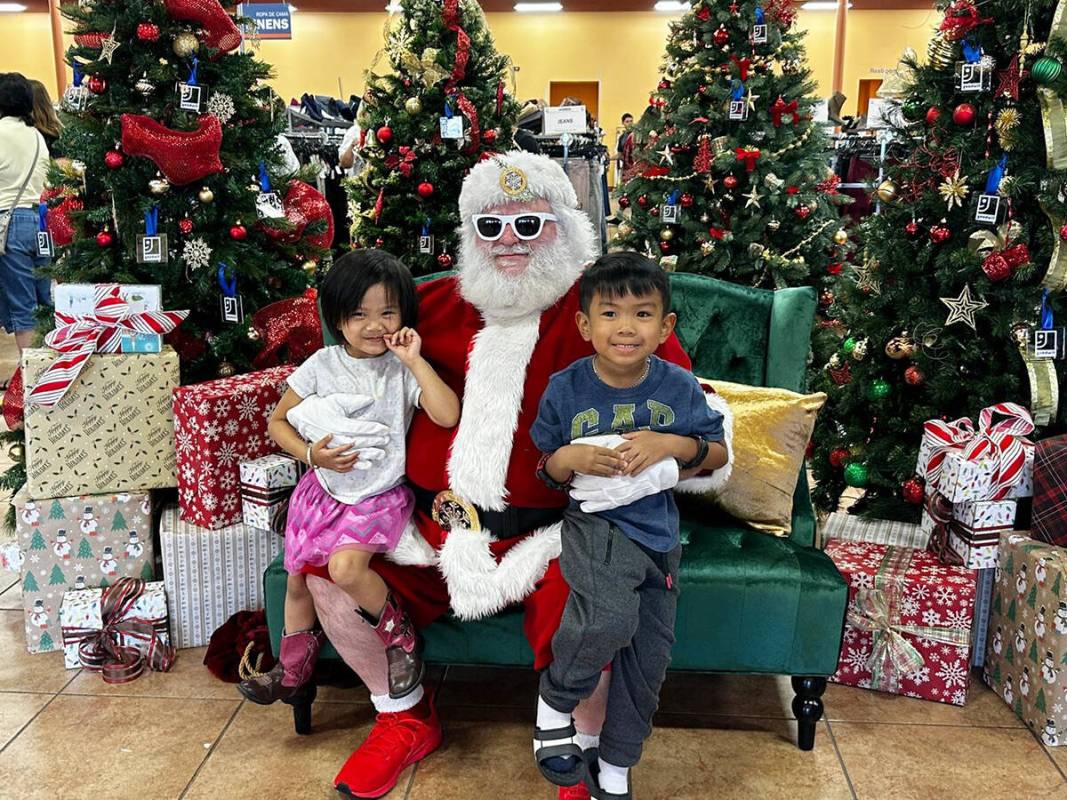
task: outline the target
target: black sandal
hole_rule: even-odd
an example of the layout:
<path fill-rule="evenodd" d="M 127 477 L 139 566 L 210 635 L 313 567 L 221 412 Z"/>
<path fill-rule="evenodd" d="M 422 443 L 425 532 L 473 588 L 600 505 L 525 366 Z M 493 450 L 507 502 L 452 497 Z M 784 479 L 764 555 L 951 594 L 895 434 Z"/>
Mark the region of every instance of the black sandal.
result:
<path fill-rule="evenodd" d="M 587 775 L 586 779 L 587 787 L 593 800 L 632 800 L 632 769 L 627 772 L 627 791 L 623 794 L 607 792 L 599 786 L 599 762 L 597 749 L 593 748 L 585 752 Z"/>
<path fill-rule="evenodd" d="M 558 744 L 547 744 L 537 747 L 534 754 L 537 765 L 543 776 L 554 785 L 565 787 L 575 786 L 586 778 L 586 764 L 582 750 L 574 740 L 576 736 L 576 730 L 573 723 L 566 727 L 545 730 L 535 727 L 534 742 L 565 742 Z M 574 761 L 574 768 L 566 772 L 559 772 L 549 767 L 545 762 L 549 759 L 559 757 L 572 757 Z"/>

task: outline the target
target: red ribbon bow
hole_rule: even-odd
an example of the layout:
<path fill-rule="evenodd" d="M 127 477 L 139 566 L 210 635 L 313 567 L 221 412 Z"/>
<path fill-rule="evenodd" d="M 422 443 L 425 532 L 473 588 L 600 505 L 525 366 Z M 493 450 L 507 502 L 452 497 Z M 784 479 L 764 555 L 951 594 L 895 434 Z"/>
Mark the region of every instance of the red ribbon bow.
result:
<path fill-rule="evenodd" d="M 798 100 L 793 100 L 787 103 L 780 95 L 772 105 L 770 109 L 772 117 L 773 126 L 777 128 L 781 126 L 783 115 L 788 114 L 792 116 L 792 124 L 797 124 L 800 120 L 800 116 L 798 112 Z"/>
<path fill-rule="evenodd" d="M 748 58 L 739 58 L 736 56 L 731 56 L 730 59 L 733 64 L 737 66 L 740 74 L 739 76 L 741 81 L 746 81 L 748 76 L 748 71 L 752 61 Z"/>
<path fill-rule="evenodd" d="M 271 304 L 257 311 L 252 318 L 252 325 L 260 334 L 262 349 L 252 362 L 258 370 L 279 364 L 279 351 L 285 348 L 285 363 L 300 364 L 324 345 L 317 301 L 317 292 L 313 288 L 305 291 L 304 295 Z"/>
<path fill-rule="evenodd" d="M 964 38 L 967 33 L 980 25 L 993 23 L 993 17 L 985 18 L 979 17 L 976 5 L 970 0 L 955 0 L 945 12 L 945 16 L 939 27 L 949 41 L 958 41 Z"/>
<path fill-rule="evenodd" d="M 984 408 L 980 413 L 977 435 L 964 447 L 963 458 L 969 461 L 977 461 L 987 458 L 997 461 L 997 467 L 993 479 L 993 492 L 986 500 L 1003 500 L 1023 477 L 1027 450 L 1033 448 L 1033 442 L 1025 437 L 1034 430 L 1034 423 L 1028 410 L 1020 405 L 1008 402 Z M 994 415 L 1004 417 L 998 423 L 992 423 Z"/>
<path fill-rule="evenodd" d="M 62 631 L 64 644 L 77 644 L 79 659 L 83 668 L 101 673 L 104 681 L 110 684 L 121 684 L 133 681 L 147 669 L 164 672 L 169 671 L 175 661 L 175 649 L 163 642 L 161 635 L 167 631 L 167 618 L 151 619 L 128 616 L 139 598 L 144 594 L 146 583 L 141 579 L 123 578 L 103 590 L 101 597 L 101 614 L 102 626 L 100 630 L 63 626 Z M 146 644 L 145 650 L 125 643 L 132 640 Z"/>
<path fill-rule="evenodd" d="M 446 27 L 457 35 L 457 44 L 454 64 L 450 79 L 445 86 L 445 92 L 449 93 L 464 79 L 470 56 L 471 39 L 460 24 L 459 0 L 444 0 L 442 12 L 442 19 Z"/>
<path fill-rule="evenodd" d="M 391 169 L 397 169 L 405 178 L 409 178 L 413 174 L 414 168 L 414 164 L 417 158 L 416 154 L 412 148 L 408 146 L 399 146 L 398 153 L 389 155 L 385 160 L 385 166 Z"/>
<path fill-rule="evenodd" d="M 756 162 L 761 157 L 761 150 L 750 146 L 743 147 L 735 148 L 735 155 L 737 160 L 745 162 L 747 172 L 751 173 L 755 170 Z"/>
<path fill-rule="evenodd" d="M 128 303 L 120 295 L 119 284 L 102 284 L 95 287 L 95 304 L 93 312 L 84 316 L 67 315 L 57 311 L 55 315 L 56 328 L 47 334 L 44 341 L 47 346 L 63 354 L 46 370 L 27 396 L 27 403 L 50 407 L 61 401 L 93 353 L 116 353 L 120 349 L 122 333 L 127 331 L 162 335 L 172 332 L 188 315 L 190 311 L 149 311 L 137 313 L 132 312 Z"/>

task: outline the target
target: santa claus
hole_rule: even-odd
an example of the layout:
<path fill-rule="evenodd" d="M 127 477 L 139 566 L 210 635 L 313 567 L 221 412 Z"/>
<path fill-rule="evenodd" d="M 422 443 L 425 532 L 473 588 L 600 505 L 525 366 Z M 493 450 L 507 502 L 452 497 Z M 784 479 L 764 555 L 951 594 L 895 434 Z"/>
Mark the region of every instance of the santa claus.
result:
<path fill-rule="evenodd" d="M 455 430 L 440 429 L 423 413 L 416 414 L 408 435 L 407 474 L 418 503 L 415 516 L 398 549 L 373 565 L 420 628 L 451 610 L 462 619 L 476 619 L 521 602 L 525 610 L 525 630 L 539 670 L 551 662 L 551 642 L 569 592 L 555 561 L 560 551 L 560 520 L 568 499 L 535 477 L 540 454 L 528 435 L 550 375 L 593 352 L 576 327 L 578 277 L 595 253 L 594 231 L 562 169 L 547 157 L 513 151 L 484 161 L 472 169 L 460 193 L 461 241 L 456 275 L 422 284 L 418 326 L 425 356 L 463 400 L 462 417 Z M 352 614 L 352 599 L 323 576 L 307 576 L 321 624 L 337 651 L 367 685 L 378 714 L 375 727 L 338 773 L 334 784 L 343 795 L 376 798 L 392 789 L 404 769 L 434 751 L 442 736 L 433 702 L 420 688 L 400 700 L 390 699 L 385 645 L 371 627 Z M 595 746 L 602 722 L 609 673 L 604 673 L 599 689 L 575 711 L 575 723 L 585 746 Z M 673 335 L 657 352 L 661 357 L 689 368 L 688 358 Z M 688 482 L 692 488 L 712 488 L 726 481 L 730 466 Z M 713 395 L 708 402 L 726 414 L 727 448 L 732 427 L 725 406 Z M 562 797 L 589 797 L 583 786 L 560 790 Z M 434 520 L 434 502 L 449 509 Z"/>

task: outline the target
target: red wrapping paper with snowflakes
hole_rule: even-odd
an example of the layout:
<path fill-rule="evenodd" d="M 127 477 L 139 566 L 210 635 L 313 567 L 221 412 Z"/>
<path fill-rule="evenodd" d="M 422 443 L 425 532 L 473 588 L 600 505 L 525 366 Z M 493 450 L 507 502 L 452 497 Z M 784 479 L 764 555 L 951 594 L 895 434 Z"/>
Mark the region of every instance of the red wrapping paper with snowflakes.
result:
<path fill-rule="evenodd" d="M 270 416 L 287 387 L 286 382 L 294 367 L 286 365 L 248 374 L 181 387 L 174 390 L 173 397 L 180 516 L 182 520 L 210 529 L 217 529 L 239 522 L 242 515 L 240 493 L 240 463 L 280 451 L 266 431 Z"/>
<path fill-rule="evenodd" d="M 929 551 L 836 540 L 828 543 L 825 549 L 849 585 L 849 604 L 840 658 L 833 682 L 955 705 L 964 705 L 970 681 L 970 635 L 975 611 L 976 572 L 960 567 L 944 565 Z"/>

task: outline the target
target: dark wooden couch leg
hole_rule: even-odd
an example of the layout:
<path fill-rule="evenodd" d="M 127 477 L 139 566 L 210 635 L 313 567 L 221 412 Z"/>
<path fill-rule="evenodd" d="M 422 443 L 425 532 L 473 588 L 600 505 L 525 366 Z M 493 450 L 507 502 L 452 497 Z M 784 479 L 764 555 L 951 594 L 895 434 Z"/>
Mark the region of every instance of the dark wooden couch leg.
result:
<path fill-rule="evenodd" d="M 825 677 L 793 676 L 791 681 L 795 696 L 792 703 L 792 710 L 798 722 L 798 748 L 804 751 L 809 751 L 813 749 L 816 729 L 816 725 L 823 715 L 824 707 L 821 697 L 826 688 L 827 682 Z"/>
<path fill-rule="evenodd" d="M 284 701 L 292 706 L 295 732 L 299 735 L 307 735 L 311 734 L 312 706 L 317 694 L 317 688 L 314 682 L 308 682 L 301 691 Z"/>

